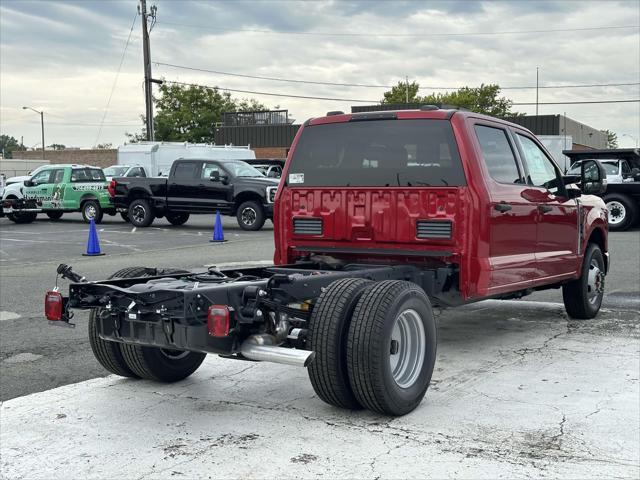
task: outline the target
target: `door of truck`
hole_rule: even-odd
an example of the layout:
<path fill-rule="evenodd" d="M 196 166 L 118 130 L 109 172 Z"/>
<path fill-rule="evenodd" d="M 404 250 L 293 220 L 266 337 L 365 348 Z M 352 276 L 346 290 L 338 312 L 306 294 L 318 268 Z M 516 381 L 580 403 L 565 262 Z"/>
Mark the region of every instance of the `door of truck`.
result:
<path fill-rule="evenodd" d="M 193 161 L 183 161 L 175 162 L 172 168 L 171 174 L 167 180 L 167 203 L 170 209 L 178 211 L 193 212 L 199 209 L 197 206 L 199 201 L 198 197 L 201 186 L 201 182 L 200 175 L 202 162 L 195 160 Z"/>
<path fill-rule="evenodd" d="M 36 174 L 30 179 L 32 186 L 24 188 L 24 197 L 28 199 L 37 199 L 41 204 L 43 208 L 50 208 L 53 185 L 51 182 L 54 170 L 52 169 L 45 169 Z"/>
<path fill-rule="evenodd" d="M 198 197 L 198 207 L 205 211 L 213 211 L 218 210 L 223 211 L 227 211 L 231 203 L 232 191 L 233 187 L 228 184 L 231 179 L 230 173 L 223 168 L 218 162 L 207 162 L 203 164 L 200 177 L 200 188 L 197 193 Z M 223 182 L 225 176 L 227 181 Z"/>
<path fill-rule="evenodd" d="M 488 289 L 490 294 L 529 286 L 536 275 L 537 204 L 524 197 L 523 193 L 529 188 L 525 183 L 524 171 L 517 158 L 515 145 L 507 130 L 494 124 L 490 125 L 479 123 L 473 125 L 487 172 L 490 202 L 488 211 L 489 225 L 488 259 L 490 266 L 490 273 L 488 281 Z"/>
<path fill-rule="evenodd" d="M 575 273 L 577 266 L 576 260 L 579 246 L 578 233 L 578 207 L 575 199 L 569 199 L 558 167 L 534 138 L 520 131 L 516 131 L 515 135 L 520 153 L 527 177 L 528 188 L 523 196 L 537 205 L 536 261 L 539 274 L 538 279 L 564 276 L 568 274 Z"/>

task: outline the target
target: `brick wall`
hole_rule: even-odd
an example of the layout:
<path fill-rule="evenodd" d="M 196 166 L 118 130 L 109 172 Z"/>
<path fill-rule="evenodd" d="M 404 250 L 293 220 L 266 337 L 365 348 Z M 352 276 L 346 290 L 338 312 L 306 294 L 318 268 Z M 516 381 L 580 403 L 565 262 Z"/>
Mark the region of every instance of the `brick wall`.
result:
<path fill-rule="evenodd" d="M 77 150 L 45 150 L 45 160 L 52 164 L 85 164 L 104 168 L 113 165 L 117 163 L 117 149 L 79 149 Z M 18 153 L 21 159 L 42 159 L 42 150 L 34 150 L 32 151 L 24 151 Z"/>
<path fill-rule="evenodd" d="M 286 158 L 289 148 L 290 147 L 255 147 L 257 148 L 252 148 L 257 158 L 267 159 L 269 158 L 282 159 Z"/>

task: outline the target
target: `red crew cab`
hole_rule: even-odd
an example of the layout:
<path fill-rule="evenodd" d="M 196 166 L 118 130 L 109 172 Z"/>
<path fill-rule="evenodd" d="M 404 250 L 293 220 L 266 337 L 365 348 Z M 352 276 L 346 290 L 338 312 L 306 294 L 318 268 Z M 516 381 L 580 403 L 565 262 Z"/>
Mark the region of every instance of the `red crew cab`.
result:
<path fill-rule="evenodd" d="M 106 369 L 120 375 L 169 382 L 185 378 L 196 370 L 207 353 L 307 367 L 314 390 L 326 402 L 342 408 L 366 408 L 392 416 L 412 412 L 427 392 L 436 359 L 437 327 L 431 306 L 449 307 L 489 298 L 518 298 L 541 289 L 560 288 L 569 316 L 592 319 L 600 309 L 609 262 L 607 250 L 607 209 L 598 195 L 605 187 L 605 171 L 596 160 L 583 161 L 580 176 L 563 176 L 551 156 L 531 133 L 520 126 L 478 114 L 427 106 L 420 110 L 329 115 L 306 122 L 295 137 L 275 199 L 275 266 L 195 272 L 139 267 L 126 268 L 105 281 L 87 282 L 67 265 L 58 266 L 58 274 L 72 281 L 68 299 L 56 291 L 46 294 L 47 317 L 55 323 L 70 322 L 72 308 L 90 309 L 89 336 L 95 356 Z"/>

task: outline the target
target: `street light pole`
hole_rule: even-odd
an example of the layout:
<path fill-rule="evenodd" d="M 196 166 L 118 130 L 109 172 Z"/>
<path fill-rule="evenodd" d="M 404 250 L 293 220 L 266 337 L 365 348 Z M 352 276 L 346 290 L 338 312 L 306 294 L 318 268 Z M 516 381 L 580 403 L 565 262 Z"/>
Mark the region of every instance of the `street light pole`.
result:
<path fill-rule="evenodd" d="M 41 118 L 41 130 L 42 152 L 42 159 L 45 160 L 45 151 L 44 130 L 44 116 L 43 118 L 44 113 L 43 111 L 39 111 L 31 107 L 25 106 L 23 106 L 22 109 L 26 109 L 34 111 L 34 112 L 39 114 Z"/>

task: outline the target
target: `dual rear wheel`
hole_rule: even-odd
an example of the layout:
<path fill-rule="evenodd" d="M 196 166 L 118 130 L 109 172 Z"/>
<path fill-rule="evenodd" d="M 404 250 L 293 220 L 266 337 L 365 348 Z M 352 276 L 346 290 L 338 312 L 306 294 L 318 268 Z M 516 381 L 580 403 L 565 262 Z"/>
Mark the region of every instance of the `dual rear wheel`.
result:
<path fill-rule="evenodd" d="M 316 358 L 309 367 L 309 374 L 314 390 L 323 401 L 342 408 L 365 408 L 387 415 L 404 415 L 415 409 L 424 397 L 430 382 L 435 362 L 437 339 L 436 323 L 428 297 L 420 287 L 410 282 L 393 280 L 374 283 L 363 279 L 343 279 L 332 283 L 320 296 L 310 319 L 311 347 L 316 353 Z"/>
<path fill-rule="evenodd" d="M 102 309 L 96 309 L 91 312 L 89 319 L 89 338 L 91 347 L 95 357 L 102 366 L 110 372 L 123 377 L 140 378 L 169 383 L 181 380 L 189 376 L 198 368 L 207 354 L 201 353 L 120 343 L 106 340 L 99 338 L 99 323 L 108 319 L 109 313 Z M 121 270 L 112 275 L 111 278 L 130 278 L 150 276 L 160 274 L 185 273 L 181 270 L 167 270 L 159 271 L 153 268 L 137 267 L 129 267 Z"/>

